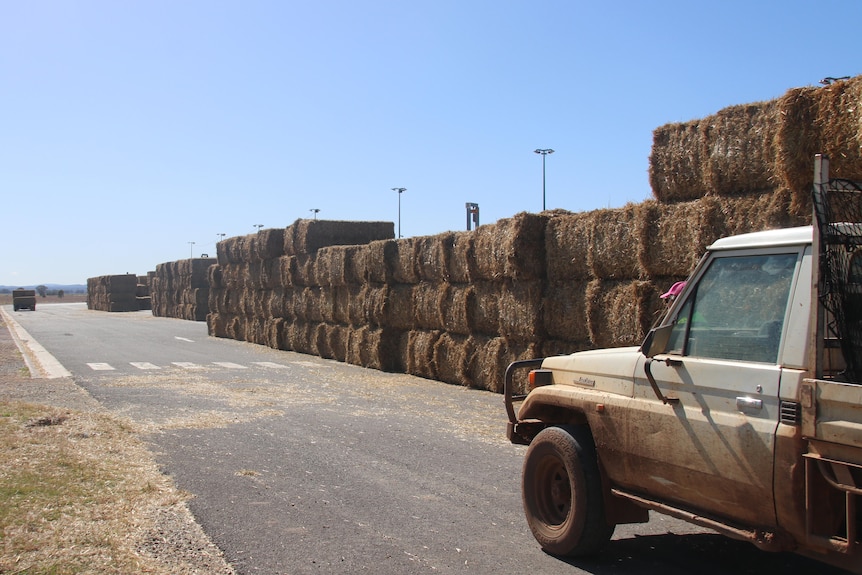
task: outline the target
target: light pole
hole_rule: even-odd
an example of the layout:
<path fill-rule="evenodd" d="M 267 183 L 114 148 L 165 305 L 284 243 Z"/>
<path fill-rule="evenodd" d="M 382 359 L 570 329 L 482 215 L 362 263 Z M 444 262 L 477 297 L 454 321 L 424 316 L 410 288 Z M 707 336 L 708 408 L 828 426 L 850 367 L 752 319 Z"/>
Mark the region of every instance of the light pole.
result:
<path fill-rule="evenodd" d="M 260 230 L 263 226 L 263 224 L 256 224 L 252 226 L 256 228 L 257 228 L 259 233 Z"/>
<path fill-rule="evenodd" d="M 537 149 L 533 152 L 542 156 L 542 162 L 543 170 L 542 168 L 543 192 L 543 212 L 546 208 L 545 179 L 545 157 L 549 154 L 555 153 L 553 149 Z"/>
<path fill-rule="evenodd" d="M 401 200 L 400 202 L 401 194 L 407 189 L 402 187 L 396 187 L 391 190 L 398 192 L 398 238 L 401 238 Z"/>
<path fill-rule="evenodd" d="M 194 241 L 190 241 L 188 242 L 190 245 L 190 258 L 194 259 L 193 258 L 193 246 L 195 243 Z"/>
<path fill-rule="evenodd" d="M 222 241 L 226 235 L 225 233 L 217 233 L 218 238 L 219 236 L 219 241 Z"/>
<path fill-rule="evenodd" d="M 310 209 L 311 213 L 312 211 L 314 215 L 314 220 L 318 219 L 317 218 L 317 214 L 322 210 L 318 209 L 314 208 L 315 209 Z"/>

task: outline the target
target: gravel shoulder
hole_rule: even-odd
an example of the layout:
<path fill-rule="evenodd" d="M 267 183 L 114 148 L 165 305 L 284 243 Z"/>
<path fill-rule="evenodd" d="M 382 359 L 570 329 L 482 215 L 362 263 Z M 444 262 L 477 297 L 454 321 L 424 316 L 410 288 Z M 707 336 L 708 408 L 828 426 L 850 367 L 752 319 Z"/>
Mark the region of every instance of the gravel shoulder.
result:
<path fill-rule="evenodd" d="M 225 560 L 222 553 L 205 534 L 190 512 L 186 502 L 192 496 L 177 489 L 170 477 L 161 473 L 155 459 L 134 431 L 122 437 L 122 457 L 129 460 L 128 472 L 130 481 L 141 481 L 141 473 L 150 474 L 149 481 L 160 487 L 142 502 L 138 501 L 125 519 L 113 522 L 112 529 L 119 525 L 122 532 L 109 534 L 122 545 L 129 545 L 128 552 L 146 566 L 146 572 L 158 575 L 181 574 L 217 574 L 232 575 L 236 572 Z M 5 310 L 0 310 L 0 406 L 6 405 L 9 412 L 13 406 L 41 406 L 52 413 L 61 413 L 58 440 L 81 435 L 80 425 L 93 425 L 94 418 L 120 429 L 134 428 L 130 422 L 113 417 L 94 399 L 70 378 L 33 378 L 30 372 L 35 360 L 23 345 L 23 354 L 10 329 L 10 319 Z M 0 460 L 15 462 L 13 453 L 0 453 Z M 90 565 L 87 573 L 106 573 L 96 565 Z M 0 572 L 5 572 L 4 563 L 13 560 L 9 557 L 0 557 Z M 16 557 L 12 565 L 20 569 L 22 557 Z M 63 564 L 62 556 L 53 561 Z"/>

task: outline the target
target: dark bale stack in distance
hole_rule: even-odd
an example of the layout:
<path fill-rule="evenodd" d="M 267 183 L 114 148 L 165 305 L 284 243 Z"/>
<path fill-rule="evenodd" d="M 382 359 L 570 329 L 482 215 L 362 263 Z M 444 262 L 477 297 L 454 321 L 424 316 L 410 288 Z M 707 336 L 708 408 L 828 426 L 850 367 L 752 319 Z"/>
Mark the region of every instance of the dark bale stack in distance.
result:
<path fill-rule="evenodd" d="M 94 277 L 87 280 L 87 299 L 88 309 L 101 311 L 118 312 L 138 311 L 138 303 L 136 295 L 138 280 L 136 275 L 132 274 L 115 275 Z"/>

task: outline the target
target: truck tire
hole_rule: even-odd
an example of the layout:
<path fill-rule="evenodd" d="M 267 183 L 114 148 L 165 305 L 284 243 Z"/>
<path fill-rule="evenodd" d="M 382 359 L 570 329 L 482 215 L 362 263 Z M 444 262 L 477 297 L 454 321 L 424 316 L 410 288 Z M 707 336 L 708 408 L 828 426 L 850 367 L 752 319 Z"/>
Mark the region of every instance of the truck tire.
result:
<path fill-rule="evenodd" d="M 606 522 L 601 478 L 593 440 L 588 428 L 581 426 L 554 426 L 542 430 L 531 443 L 526 453 L 522 481 L 522 495 L 527 522 L 534 536 L 545 551 L 554 555 L 579 556 L 595 553 L 610 539 L 615 527 Z"/>

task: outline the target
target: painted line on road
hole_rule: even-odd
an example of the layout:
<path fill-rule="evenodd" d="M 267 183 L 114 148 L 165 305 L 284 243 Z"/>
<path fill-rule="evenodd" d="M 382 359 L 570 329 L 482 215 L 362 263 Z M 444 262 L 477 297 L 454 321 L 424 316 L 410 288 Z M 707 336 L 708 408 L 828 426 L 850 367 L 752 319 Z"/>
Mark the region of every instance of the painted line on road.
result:
<path fill-rule="evenodd" d="M 130 365 L 142 370 L 156 370 L 161 369 L 161 367 L 151 363 L 147 362 L 130 362 Z"/>
<path fill-rule="evenodd" d="M 288 368 L 288 366 L 281 364 L 273 362 L 266 361 L 264 362 L 251 362 L 252 364 L 263 367 L 280 369 Z"/>
<path fill-rule="evenodd" d="M 108 371 L 116 369 L 107 363 L 99 363 L 95 362 L 86 364 L 93 370 L 98 371 Z"/>
<path fill-rule="evenodd" d="M 184 369 L 203 369 L 202 365 L 191 362 L 171 362 L 171 364 Z"/>
<path fill-rule="evenodd" d="M 230 362 L 214 362 L 213 361 L 214 365 L 219 365 L 219 366 L 231 369 L 247 369 L 247 367 L 242 365 Z"/>
<path fill-rule="evenodd" d="M 9 328 L 10 333 L 23 357 L 32 378 L 37 379 L 53 379 L 67 377 L 72 375 L 62 364 L 29 335 L 27 331 L 4 309 L 0 306 L 0 314 Z"/>
<path fill-rule="evenodd" d="M 175 339 L 178 340 L 188 342 L 194 343 L 194 340 L 188 338 L 177 336 L 175 336 Z"/>

